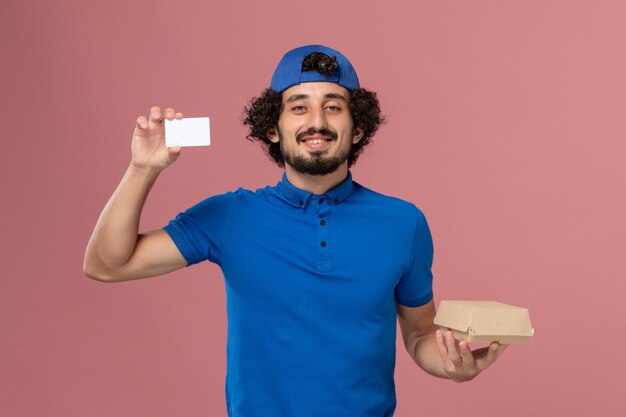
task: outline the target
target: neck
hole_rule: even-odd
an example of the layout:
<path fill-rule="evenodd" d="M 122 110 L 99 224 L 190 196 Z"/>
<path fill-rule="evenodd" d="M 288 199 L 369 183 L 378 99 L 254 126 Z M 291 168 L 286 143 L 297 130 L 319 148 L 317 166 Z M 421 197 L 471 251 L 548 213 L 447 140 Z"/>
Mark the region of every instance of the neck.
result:
<path fill-rule="evenodd" d="M 294 170 L 290 165 L 285 164 L 285 169 L 287 178 L 292 185 L 303 190 L 319 195 L 323 194 L 343 181 L 347 176 L 348 171 L 347 162 L 345 162 L 335 171 L 326 175 L 317 175 L 303 174 Z"/>

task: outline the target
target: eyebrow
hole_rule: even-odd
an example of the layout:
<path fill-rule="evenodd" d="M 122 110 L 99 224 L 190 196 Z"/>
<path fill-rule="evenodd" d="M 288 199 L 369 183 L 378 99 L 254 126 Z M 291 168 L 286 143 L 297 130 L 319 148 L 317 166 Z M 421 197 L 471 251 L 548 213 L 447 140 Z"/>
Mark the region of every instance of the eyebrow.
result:
<path fill-rule="evenodd" d="M 296 94 L 298 95 L 293 95 L 289 97 L 286 101 L 288 103 L 295 101 L 309 98 L 309 95 L 303 94 Z M 331 99 L 339 99 L 345 101 L 347 101 L 345 97 L 343 95 L 335 93 L 329 93 L 324 95 L 324 98 Z"/>

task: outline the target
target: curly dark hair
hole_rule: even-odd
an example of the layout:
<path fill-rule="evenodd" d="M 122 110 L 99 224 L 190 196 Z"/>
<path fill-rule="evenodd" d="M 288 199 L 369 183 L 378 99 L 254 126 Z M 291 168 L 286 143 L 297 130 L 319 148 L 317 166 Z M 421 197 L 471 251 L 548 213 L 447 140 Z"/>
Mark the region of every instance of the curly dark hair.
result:
<path fill-rule="evenodd" d="M 252 98 L 249 106 L 245 107 L 242 116 L 242 124 L 250 126 L 250 132 L 246 137 L 249 141 L 260 141 L 265 152 L 280 168 L 284 167 L 284 161 L 280 148 L 280 144 L 271 142 L 269 136 L 275 134 L 279 119 L 282 106 L 282 94 L 270 88 L 266 88 L 259 97 Z M 372 137 L 385 120 L 381 113 L 380 106 L 376 93 L 365 89 L 359 88 L 349 92 L 349 108 L 354 127 L 360 129 L 363 133 L 362 139 L 352 146 L 348 156 L 348 168 L 354 164 L 365 147 L 372 141 Z M 323 74 L 331 74 L 337 70 L 337 57 L 330 57 L 322 53 L 314 53 L 304 58 L 302 67 L 303 71 L 317 71 Z"/>
<path fill-rule="evenodd" d="M 320 73 L 325 75 L 329 75 L 334 74 L 337 70 L 338 66 L 338 62 L 335 56 L 331 57 L 323 53 L 315 52 L 308 55 L 303 59 L 302 66 L 302 71 L 316 71 Z"/>

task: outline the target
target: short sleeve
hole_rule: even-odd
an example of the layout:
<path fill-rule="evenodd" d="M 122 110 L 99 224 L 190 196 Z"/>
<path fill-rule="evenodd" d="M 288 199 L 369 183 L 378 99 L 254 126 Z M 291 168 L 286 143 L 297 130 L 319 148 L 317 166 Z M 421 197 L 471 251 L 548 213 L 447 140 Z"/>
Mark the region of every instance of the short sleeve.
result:
<path fill-rule="evenodd" d="M 411 256 L 405 272 L 400 279 L 396 287 L 396 298 L 399 303 L 408 307 L 417 307 L 425 304 L 432 300 L 433 296 L 432 285 L 433 241 L 428 224 L 424 215 L 420 210 L 415 207 L 417 214 L 411 252 Z"/>
<path fill-rule="evenodd" d="M 222 258 L 220 249 L 223 245 L 224 229 L 230 209 L 237 195 L 231 191 L 227 193 L 209 197 L 177 215 L 163 228 L 170 236 L 190 266 L 205 260 L 220 264 Z"/>

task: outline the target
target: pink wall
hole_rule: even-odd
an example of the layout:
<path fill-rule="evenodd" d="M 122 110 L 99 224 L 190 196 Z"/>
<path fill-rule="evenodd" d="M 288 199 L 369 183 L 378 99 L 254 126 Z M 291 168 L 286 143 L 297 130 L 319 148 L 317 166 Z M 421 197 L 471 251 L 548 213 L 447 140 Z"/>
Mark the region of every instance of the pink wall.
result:
<path fill-rule="evenodd" d="M 277 182 L 281 174 L 245 136 L 239 117 L 246 101 L 267 86 L 276 62 L 286 50 L 304 43 L 325 43 L 342 51 L 354 62 L 364 86 L 378 92 L 389 121 L 353 171 L 356 180 L 373 189 L 413 201 L 427 214 L 435 241 L 435 289 L 437 299 L 491 299 L 529 307 L 537 335 L 528 345 L 510 347 L 492 369 L 470 383 L 457 384 L 424 375 L 411 361 L 398 336 L 397 416 L 531 415 L 624 416 L 623 383 L 626 308 L 623 259 L 626 242 L 626 75 L 626 1 L 488 1 L 402 2 L 324 1 L 297 3 L 283 1 L 210 3 L 194 1 L 21 2 L 4 0 L 0 17 L 2 146 L 2 264 L 0 299 L 0 416 L 225 416 L 224 390 L 226 323 L 223 280 L 219 268 L 207 262 L 163 277 L 108 285 L 86 278 L 82 272 L 83 251 L 99 215 L 130 161 L 130 141 L 135 119 L 152 105 L 173 106 L 188 116 L 211 116 L 213 145 L 209 148 L 185 148 L 179 160 L 159 178 L 143 210 L 142 231 L 164 226 L 171 217 L 205 197 L 241 186 L 252 189 Z"/>

